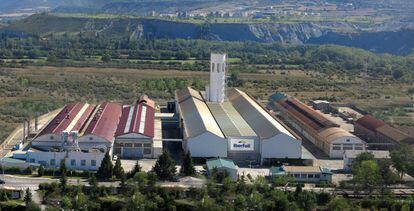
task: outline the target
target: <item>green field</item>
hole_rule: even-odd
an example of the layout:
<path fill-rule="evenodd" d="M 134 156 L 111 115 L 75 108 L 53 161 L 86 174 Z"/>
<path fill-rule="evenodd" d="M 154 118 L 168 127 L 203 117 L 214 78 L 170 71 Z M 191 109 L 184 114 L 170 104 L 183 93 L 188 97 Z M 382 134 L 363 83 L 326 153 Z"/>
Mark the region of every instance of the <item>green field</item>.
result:
<path fill-rule="evenodd" d="M 96 103 L 108 100 L 126 103 L 133 103 L 140 94 L 147 94 L 161 104 L 173 99 L 174 90 L 189 86 L 202 90 L 208 81 L 208 72 L 167 70 L 104 68 L 55 67 L 41 66 L 29 66 L 24 68 L 2 68 L 0 72 L 0 89 L 1 93 L 0 108 L 0 139 L 2 140 L 19 124 L 25 119 L 51 111 L 69 102 L 78 101 L 84 101 L 92 103 Z M 240 73 L 241 83 L 240 88 L 246 91 L 259 100 L 266 101 L 269 95 L 277 91 L 282 91 L 303 100 L 316 99 L 329 99 L 335 102 L 353 103 L 362 108 L 396 125 L 410 123 L 411 117 L 409 112 L 401 112 L 414 103 L 407 89 L 414 87 L 411 83 L 387 81 L 380 82 L 376 80 L 369 81 L 369 93 L 362 91 L 362 80 L 346 75 L 328 75 L 310 71 L 264 69 L 258 73 Z M 230 66 L 230 71 L 235 67 Z"/>

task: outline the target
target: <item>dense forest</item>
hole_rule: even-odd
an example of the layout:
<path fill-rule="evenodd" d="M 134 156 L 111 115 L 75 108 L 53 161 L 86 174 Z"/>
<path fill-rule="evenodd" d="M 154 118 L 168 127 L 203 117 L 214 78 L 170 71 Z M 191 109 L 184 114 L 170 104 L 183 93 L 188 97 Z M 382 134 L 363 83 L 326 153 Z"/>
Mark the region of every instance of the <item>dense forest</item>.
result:
<path fill-rule="evenodd" d="M 65 35 L 53 35 L 46 37 L 37 37 L 17 38 L 3 35 L 0 39 L 0 64 L 7 65 L 29 65 L 78 66 L 123 67 L 129 67 L 143 69 L 171 69 L 204 71 L 208 70 L 208 60 L 211 52 L 227 52 L 230 58 L 235 58 L 232 62 L 242 66 L 241 71 L 248 71 L 253 72 L 263 67 L 274 69 L 295 69 L 310 70 L 322 72 L 336 72 L 359 73 L 366 69 L 371 76 L 386 75 L 392 76 L 396 79 L 402 79 L 411 80 L 413 75 L 414 57 L 410 56 L 404 57 L 374 54 L 367 51 L 352 48 L 329 45 L 284 45 L 277 43 L 235 42 L 217 42 L 201 40 L 174 40 L 152 39 L 131 40 L 127 38 L 118 38 L 94 37 L 78 35 Z"/>

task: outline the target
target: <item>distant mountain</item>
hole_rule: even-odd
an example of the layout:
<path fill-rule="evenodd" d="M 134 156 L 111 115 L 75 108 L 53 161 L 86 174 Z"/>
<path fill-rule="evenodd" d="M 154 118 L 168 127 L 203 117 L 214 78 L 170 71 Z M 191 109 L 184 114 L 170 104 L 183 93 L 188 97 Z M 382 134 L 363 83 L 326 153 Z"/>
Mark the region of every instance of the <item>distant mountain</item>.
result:
<path fill-rule="evenodd" d="M 37 8 L 41 7 L 41 8 L 45 7 L 53 9 L 60 6 L 77 7 L 82 8 L 80 7 L 93 8 L 99 8 L 107 4 L 116 2 L 120 2 L 120 0 L 0 0 L 0 13 L 22 12 L 23 11 L 36 11 Z M 137 0 L 123 0 L 129 2 L 134 2 Z"/>
<path fill-rule="evenodd" d="M 209 2 L 213 1 L 218 2 L 224 2 L 229 0 L 158 0 L 157 0 L 0 0 L 0 13 L 6 13 L 30 11 L 35 11 L 40 8 L 44 9 L 47 8 L 51 10 L 58 8 L 59 11 L 72 10 L 70 11 L 80 12 L 93 10 L 94 11 L 102 11 L 99 9 L 103 8 L 103 10 L 112 13 L 111 7 L 115 11 L 123 12 L 124 11 L 129 11 L 129 12 L 133 9 L 146 10 L 153 11 L 150 9 L 156 9 L 159 7 L 164 8 L 172 6 L 173 7 L 181 7 L 185 8 L 189 4 L 193 5 L 200 4 L 197 6 L 204 6 L 199 2 Z"/>
<path fill-rule="evenodd" d="M 347 32 L 347 33 L 330 30 L 323 22 L 317 23 L 215 23 L 205 24 L 187 23 L 154 19 L 136 18 L 110 18 L 66 17 L 44 14 L 37 14 L 16 22 L 0 30 L 0 32 L 7 33 L 14 36 L 19 35 L 24 36 L 28 34 L 34 34 L 42 36 L 47 36 L 53 33 L 60 34 L 64 33 L 88 35 L 92 36 L 123 37 L 128 37 L 132 39 L 152 38 L 159 39 L 202 39 L 220 41 L 245 41 L 268 42 L 275 42 L 295 44 L 333 44 L 360 48 L 377 53 L 389 53 L 399 55 L 407 55 L 413 52 L 414 46 L 414 29 L 405 29 L 394 31 L 371 32 L 359 31 Z M 347 22 L 337 26 L 347 27 Z"/>

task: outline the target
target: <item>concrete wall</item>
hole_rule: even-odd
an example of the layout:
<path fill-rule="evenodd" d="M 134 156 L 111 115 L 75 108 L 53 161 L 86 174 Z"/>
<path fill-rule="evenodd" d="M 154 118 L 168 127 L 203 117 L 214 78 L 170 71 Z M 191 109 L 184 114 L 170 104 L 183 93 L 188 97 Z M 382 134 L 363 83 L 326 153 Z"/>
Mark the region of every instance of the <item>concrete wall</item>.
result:
<path fill-rule="evenodd" d="M 269 139 L 262 140 L 261 147 L 261 154 L 262 160 L 266 158 L 301 158 L 302 154 L 301 141 L 299 141 L 283 133 L 280 134 Z"/>
<path fill-rule="evenodd" d="M 227 157 L 227 139 L 220 137 L 217 136 L 209 132 L 206 132 L 196 137 L 189 138 L 187 141 L 185 150 L 189 150 L 191 153 L 192 157 Z"/>

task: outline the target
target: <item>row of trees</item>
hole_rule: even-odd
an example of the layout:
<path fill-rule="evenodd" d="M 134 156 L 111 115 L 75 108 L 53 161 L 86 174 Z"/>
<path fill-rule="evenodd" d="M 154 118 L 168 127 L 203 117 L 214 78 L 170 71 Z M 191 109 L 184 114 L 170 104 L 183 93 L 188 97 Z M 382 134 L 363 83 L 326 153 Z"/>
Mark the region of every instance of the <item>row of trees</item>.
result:
<path fill-rule="evenodd" d="M 48 62 L 56 63 L 60 60 L 92 61 L 97 58 L 106 63 L 111 63 L 120 60 L 154 60 L 158 61 L 167 60 L 186 60 L 193 58 L 200 60 L 208 60 L 211 51 L 220 52 L 227 52 L 231 58 L 240 58 L 242 63 L 251 64 L 279 65 L 284 66 L 294 65 L 303 69 L 335 72 L 339 70 L 351 72 L 359 72 L 365 68 L 373 75 L 391 75 L 398 79 L 412 72 L 414 57 L 403 57 L 387 55 L 378 55 L 365 51 L 352 48 L 329 45 L 316 46 L 312 45 L 285 45 L 278 43 L 238 42 L 217 42 L 202 40 L 181 40 L 147 39 L 132 40 L 127 37 L 121 37 L 111 38 L 107 37 L 69 36 L 62 36 L 56 35 L 47 38 L 47 41 L 33 37 L 23 38 L 17 38 L 5 36 L 0 37 L 0 59 L 35 59 L 46 57 Z M 201 70 L 208 70 L 208 63 L 202 64 L 185 64 L 190 66 L 194 65 Z M 166 66 L 185 67 L 181 63 L 173 64 L 165 63 Z M 122 62 L 117 65 L 122 65 L 126 62 Z"/>
<path fill-rule="evenodd" d="M 134 177 L 136 173 L 141 172 L 141 168 L 138 162 L 135 165 L 132 171 L 126 174 L 122 166 L 120 156 L 116 161 L 114 166 L 110 157 L 109 153 L 106 153 L 103 159 L 100 167 L 97 172 L 97 176 L 101 179 L 107 180 L 115 178 L 123 180 L 128 179 Z M 159 180 L 176 180 L 176 164 L 170 155 L 168 151 L 164 150 L 163 152 L 156 162 L 152 170 L 155 174 Z M 194 164 L 190 152 L 183 154 L 182 162 L 180 170 L 180 174 L 187 176 L 195 176 L 195 171 Z M 60 169 L 66 169 L 63 165 Z"/>

